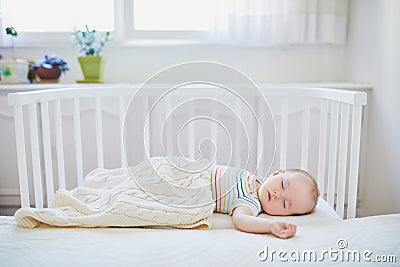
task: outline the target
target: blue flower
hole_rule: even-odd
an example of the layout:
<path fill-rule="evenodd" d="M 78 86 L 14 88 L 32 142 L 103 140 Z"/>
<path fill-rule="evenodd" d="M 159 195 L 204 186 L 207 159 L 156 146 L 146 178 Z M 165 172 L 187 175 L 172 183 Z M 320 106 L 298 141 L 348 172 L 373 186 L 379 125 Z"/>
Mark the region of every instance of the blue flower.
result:
<path fill-rule="evenodd" d="M 58 57 L 45 55 L 44 57 L 44 61 L 43 59 L 35 61 L 31 66 L 32 70 L 36 72 L 37 68 L 42 67 L 49 69 L 54 68 L 52 67 L 57 67 L 60 71 L 65 72 L 69 70 L 68 63 L 62 59 Z"/>

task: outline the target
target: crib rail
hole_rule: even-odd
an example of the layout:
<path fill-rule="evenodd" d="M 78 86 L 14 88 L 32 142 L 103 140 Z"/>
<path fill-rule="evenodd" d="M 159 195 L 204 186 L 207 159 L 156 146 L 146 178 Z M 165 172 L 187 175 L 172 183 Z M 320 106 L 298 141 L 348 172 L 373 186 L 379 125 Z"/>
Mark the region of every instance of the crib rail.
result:
<path fill-rule="evenodd" d="M 14 107 L 14 114 L 21 203 L 22 207 L 34 206 L 39 208 L 47 206 L 57 189 L 82 185 L 85 174 L 93 168 L 108 168 L 125 166 L 124 154 L 138 147 L 127 142 L 129 128 L 123 127 L 129 101 L 132 95 L 141 98 L 140 105 L 141 114 L 134 114 L 136 120 L 143 121 L 154 103 L 154 98 L 165 92 L 166 85 L 140 90 L 126 86 L 104 86 L 102 87 L 53 89 L 9 94 L 9 104 Z M 336 211 L 341 218 L 354 218 L 356 213 L 357 191 L 361 133 L 362 111 L 367 99 L 366 93 L 346 90 L 319 88 L 285 87 L 272 86 L 260 88 L 261 93 L 269 101 L 274 101 L 270 108 L 276 129 L 274 138 L 276 145 L 269 149 L 275 153 L 270 157 L 276 160 L 269 167 L 263 155 L 268 154 L 258 145 L 270 138 L 255 131 L 253 137 L 248 139 L 250 146 L 257 147 L 252 156 L 253 165 L 258 165 L 257 175 L 266 176 L 272 168 L 301 168 L 309 171 L 316 179 L 320 193 Z M 176 105 L 177 99 L 188 97 L 211 97 L 224 100 L 228 97 L 223 90 L 217 90 L 211 85 L 195 85 L 189 86 L 166 100 L 161 117 L 165 118 Z M 144 141 L 143 147 L 134 151 L 136 161 L 146 156 L 147 151 L 156 155 L 161 151 L 152 148 L 154 137 L 150 128 L 155 129 L 156 125 L 148 125 L 142 137 Z M 190 158 L 196 157 L 196 142 L 199 129 L 190 124 L 184 146 Z M 234 125 L 234 143 L 238 152 L 233 155 L 233 163 L 240 167 L 243 161 L 242 155 L 244 135 L 240 133 L 239 125 Z M 254 103 L 255 113 L 262 114 L 262 97 L 239 87 L 237 93 L 245 96 Z M 167 127 L 167 149 L 173 150 L 174 131 Z M 212 116 L 221 120 L 223 116 L 218 114 L 219 106 L 216 102 L 208 107 Z M 209 130 L 211 139 L 218 143 L 219 138 L 217 126 L 213 125 Z M 108 139 L 120 145 L 117 154 L 111 154 Z M 239 100 L 235 101 L 232 109 L 239 114 L 244 112 Z M 191 105 L 186 112 L 189 117 L 196 117 L 196 105 Z M 260 125 L 266 127 L 268 118 L 260 115 Z M 107 120 L 111 118 L 117 122 L 113 128 Z M 106 105 L 106 99 L 113 99 L 111 105 Z M 217 155 L 217 163 L 225 156 Z M 91 104 L 87 106 L 83 103 L 89 100 Z M 111 127 L 113 137 L 108 137 Z M 91 119 L 87 118 L 89 113 L 93 113 Z M 95 154 L 89 156 L 88 149 Z M 91 149 L 84 145 L 91 143 Z"/>

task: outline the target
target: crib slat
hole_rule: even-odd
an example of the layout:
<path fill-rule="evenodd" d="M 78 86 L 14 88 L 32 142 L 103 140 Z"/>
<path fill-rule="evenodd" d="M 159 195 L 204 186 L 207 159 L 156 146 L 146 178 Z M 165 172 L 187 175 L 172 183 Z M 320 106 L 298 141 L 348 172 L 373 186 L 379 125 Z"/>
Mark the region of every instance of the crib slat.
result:
<path fill-rule="evenodd" d="M 39 139 L 37 122 L 37 112 L 36 103 L 31 103 L 33 104 L 29 104 L 29 122 L 31 138 L 31 149 L 32 161 L 33 177 L 35 197 L 35 208 L 43 208 L 43 202 L 42 183 L 40 158 L 39 143 Z"/>
<path fill-rule="evenodd" d="M 126 137 L 124 123 L 125 107 L 125 103 L 124 98 L 125 97 L 121 96 L 119 98 L 119 117 L 120 137 L 120 153 L 121 167 L 125 166 L 125 155 L 124 154 L 126 150 Z"/>
<path fill-rule="evenodd" d="M 362 106 L 353 106 L 352 124 L 351 141 L 350 160 L 348 198 L 347 219 L 355 218 L 356 212 L 357 190 L 358 178 L 359 164 L 360 142 L 361 130 L 361 126 Z"/>
<path fill-rule="evenodd" d="M 151 156 L 150 135 L 150 124 L 148 120 L 146 123 L 147 115 L 148 115 L 150 110 L 149 101 L 149 97 L 147 96 L 143 96 L 143 121 L 144 128 L 143 135 L 144 149 L 143 154 L 143 158 L 146 159 Z"/>
<path fill-rule="evenodd" d="M 188 156 L 190 159 L 194 159 L 195 157 L 195 149 L 196 151 L 195 142 L 195 121 L 192 121 L 187 125 L 188 129 L 188 144 L 187 142 L 188 148 Z M 191 103 L 190 107 L 189 108 L 189 119 L 191 119 L 195 117 L 195 103 Z"/>
<path fill-rule="evenodd" d="M 304 106 L 303 109 L 303 114 L 302 135 L 302 139 L 301 160 L 301 168 L 304 170 L 308 170 L 308 161 L 309 145 L 309 141 L 310 121 L 310 103 L 311 102 L 307 101 Z"/>
<path fill-rule="evenodd" d="M 29 194 L 29 190 L 27 170 L 26 156 L 25 143 L 24 126 L 23 119 L 23 110 L 21 105 L 16 105 L 18 106 L 14 106 L 14 114 L 16 143 L 17 155 L 18 167 L 18 171 L 20 190 L 21 208 L 30 207 Z"/>
<path fill-rule="evenodd" d="M 331 131 L 330 138 L 329 153 L 328 180 L 327 197 L 327 201 L 329 205 L 333 207 L 334 205 L 335 182 L 336 180 L 337 147 L 338 135 L 338 129 L 339 107 L 339 103 L 335 101 L 332 103 L 331 120 Z"/>
<path fill-rule="evenodd" d="M 59 99 L 58 99 L 54 101 L 55 107 L 55 124 L 56 144 L 57 162 L 58 176 L 59 188 L 62 189 L 66 189 L 65 180 L 65 176 L 64 155 L 63 137 L 62 128 L 62 122 L 61 107 L 61 103 Z"/>
<path fill-rule="evenodd" d="M 282 102 L 281 119 L 281 136 L 280 157 L 280 169 L 286 169 L 287 159 L 287 150 L 288 122 L 288 100 L 287 98 L 283 98 Z"/>
<path fill-rule="evenodd" d="M 321 110 L 320 121 L 319 138 L 318 171 L 318 188 L 321 196 L 324 197 L 325 191 L 325 178 L 326 156 L 327 134 L 328 107 L 328 101 L 326 100 L 321 100 Z"/>
<path fill-rule="evenodd" d="M 44 159 L 45 171 L 46 184 L 47 200 L 47 205 L 49 205 L 54 195 L 54 189 L 53 174 L 52 163 L 51 146 L 49 118 L 49 109 L 48 102 L 44 100 L 41 100 L 41 106 L 42 128 L 42 134 Z"/>
<path fill-rule="evenodd" d="M 258 99 L 258 114 L 259 127 L 258 129 L 258 125 L 256 129 L 258 133 L 257 138 L 257 156 L 256 160 L 259 165 L 257 169 L 256 175 L 259 177 L 263 177 L 265 174 L 264 175 L 265 169 L 265 162 L 264 149 L 265 145 L 263 141 L 263 129 L 266 129 L 265 116 L 265 112 L 263 112 L 263 108 L 265 105 L 265 101 L 262 97 Z M 240 143 L 240 139 L 238 139 L 238 143 Z"/>
<path fill-rule="evenodd" d="M 171 117 L 167 117 L 172 115 L 170 113 L 172 110 L 172 99 L 169 95 L 167 98 L 166 96 L 165 112 L 165 116 L 164 121 L 166 121 L 165 128 L 164 130 L 166 131 L 166 144 L 162 144 L 166 146 L 166 151 L 167 155 L 169 155 L 173 156 L 174 154 L 174 150 L 173 141 L 174 143 L 173 134 L 173 128 Z"/>
<path fill-rule="evenodd" d="M 337 196 L 336 207 L 336 211 L 342 219 L 344 217 L 344 208 L 345 190 L 347 162 L 347 157 L 348 137 L 349 115 L 349 105 L 342 102 L 341 113 L 340 139 L 339 150 L 338 175 Z"/>
<path fill-rule="evenodd" d="M 234 166 L 239 167 L 241 166 L 241 159 L 242 141 L 241 130 L 241 126 L 245 127 L 245 125 L 241 125 L 240 120 L 241 118 L 243 123 L 245 123 L 242 117 L 242 103 L 240 99 L 238 98 L 234 98 L 235 108 L 236 113 L 238 114 L 238 118 L 235 118 L 236 122 L 235 123 L 235 134 L 234 132 L 235 139 L 233 147 L 234 155 L 235 155 L 234 162 Z M 258 154 L 257 157 L 258 159 Z"/>
<path fill-rule="evenodd" d="M 96 123 L 96 134 L 97 154 L 97 167 L 100 168 L 104 168 L 104 162 L 103 141 L 103 134 L 102 113 L 102 104 L 101 97 L 96 97 L 95 111 Z"/>
<path fill-rule="evenodd" d="M 73 103 L 73 110 L 74 130 L 75 146 L 76 168 L 77 176 L 77 180 L 78 186 L 82 186 L 83 184 L 83 169 L 82 148 L 81 131 L 80 110 L 79 98 L 74 98 Z"/>
<path fill-rule="evenodd" d="M 217 123 L 211 121 L 211 139 L 215 144 L 215 162 L 217 165 L 218 159 L 218 155 L 220 152 L 218 153 L 218 149 L 220 149 L 218 146 L 218 127 Z M 216 96 L 215 98 L 214 96 L 214 101 L 212 101 L 211 112 L 211 117 L 217 121 L 218 121 L 218 107 L 219 107 Z M 211 149 L 210 151 L 210 160 L 213 155 Z"/>

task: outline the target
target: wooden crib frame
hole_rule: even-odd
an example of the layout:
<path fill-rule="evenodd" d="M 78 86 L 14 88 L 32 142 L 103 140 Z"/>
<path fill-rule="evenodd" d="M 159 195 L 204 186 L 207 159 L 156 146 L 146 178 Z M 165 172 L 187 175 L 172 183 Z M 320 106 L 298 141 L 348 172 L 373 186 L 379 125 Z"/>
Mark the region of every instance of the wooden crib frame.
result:
<path fill-rule="evenodd" d="M 50 202 L 57 188 L 66 188 L 66 180 L 64 159 L 66 148 L 63 143 L 63 132 L 62 103 L 67 100 L 73 102 L 73 128 L 77 185 L 81 185 L 84 178 L 82 148 L 82 134 L 81 115 L 83 111 L 80 104 L 81 99 L 92 99 L 95 104 L 94 108 L 96 136 L 96 167 L 104 167 L 103 120 L 106 113 L 102 105 L 104 99 L 111 97 L 118 98 L 118 115 L 120 130 L 123 129 L 125 111 L 127 104 L 126 99 L 132 96 L 137 89 L 129 86 L 105 86 L 99 87 L 53 89 L 8 94 L 9 105 L 13 106 L 14 112 L 18 167 L 21 202 L 22 207 L 34 206 L 38 208 L 45 207 Z M 320 193 L 335 210 L 341 218 L 354 218 L 356 214 L 357 191 L 359 167 L 362 112 L 367 100 L 366 93 L 357 91 L 321 88 L 310 88 L 266 86 L 259 89 L 265 97 L 278 97 L 282 99 L 281 108 L 273 115 L 279 117 L 280 130 L 277 134 L 280 138 L 277 153 L 279 160 L 279 167 L 286 168 L 288 148 L 288 119 L 290 115 L 288 107 L 288 99 L 295 98 L 319 100 L 318 112 L 319 120 L 318 157 L 318 171 L 314 175 L 318 184 Z M 310 127 L 310 111 L 312 107 L 309 102 L 299 104 L 301 116 L 301 160 L 298 167 L 307 170 L 309 165 Z M 205 95 L 214 96 L 215 90 L 211 88 L 189 88 L 184 94 L 191 95 Z M 141 91 L 142 95 L 150 97 L 160 95 L 165 89 L 161 86 L 145 92 Z M 32 175 L 34 199 L 30 199 L 31 191 L 29 185 L 29 175 Z M 121 141 L 121 166 L 124 166 L 123 146 Z M 194 137 L 187 141 L 189 146 L 194 148 Z M 31 159 L 31 168 L 27 163 L 27 151 Z M 24 113 L 28 113 L 28 123 L 24 122 Z M 54 131 L 51 130 L 50 122 L 54 123 Z M 148 146 L 151 141 L 147 135 L 146 140 Z M 53 169 L 53 163 L 56 163 L 57 173 Z M 189 156 L 195 153 L 189 148 Z M 59 184 L 54 183 L 56 175 Z M 347 216 L 344 215 L 347 205 Z M 54 134 L 54 142 L 50 141 Z M 116 134 L 121 136 L 121 130 Z M 149 107 L 147 99 L 145 105 Z M 196 133 L 192 131 L 191 136 Z M 29 138 L 24 137 L 28 134 Z"/>

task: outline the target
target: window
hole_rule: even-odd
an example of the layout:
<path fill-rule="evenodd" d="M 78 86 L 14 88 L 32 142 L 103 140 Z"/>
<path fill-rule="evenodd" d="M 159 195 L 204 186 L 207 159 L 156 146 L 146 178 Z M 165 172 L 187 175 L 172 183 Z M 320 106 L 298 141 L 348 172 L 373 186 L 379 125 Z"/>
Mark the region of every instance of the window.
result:
<path fill-rule="evenodd" d="M 83 29 L 87 23 L 92 28 L 102 31 L 114 31 L 114 21 L 113 0 L 102 1 L 94 0 L 70 0 L 66 1 L 44 0 L 1 0 L 1 8 L 2 12 L 1 17 L 4 26 L 12 26 L 21 32 L 71 32 L 75 27 L 79 29 Z"/>
<path fill-rule="evenodd" d="M 93 0 L 70 0 L 66 1 L 44 0 L 0 0 L 0 25 L 1 29 L 0 40 L 0 45 L 7 46 L 11 44 L 17 47 L 22 46 L 32 47 L 37 46 L 71 46 L 71 34 L 74 28 L 84 30 L 86 25 L 93 29 L 104 31 L 114 31 L 114 0 L 105 0 L 101 1 Z M 9 26 L 13 26 L 18 32 L 18 38 L 13 38 L 6 37 L 4 29 Z"/>
<path fill-rule="evenodd" d="M 112 31 L 113 42 L 124 42 L 134 40 L 152 39 L 167 40 L 199 40 L 216 43 L 249 46 L 269 46 L 295 44 L 314 44 L 318 43 L 341 44 L 345 43 L 347 37 L 348 1 L 334 1 L 316 0 L 312 1 L 272 0 L 233 1 L 228 0 L 72 0 L 0 0 L 0 45 L 9 45 L 13 39 L 15 46 L 47 46 L 56 45 L 71 46 L 71 33 L 75 27 L 79 29 L 84 29 L 86 24 L 91 29 L 102 31 Z M 18 38 L 4 38 L 6 26 L 14 26 L 19 32 Z"/>
<path fill-rule="evenodd" d="M 188 0 L 134 0 L 134 26 L 136 30 L 208 30 L 212 28 L 214 20 L 213 11 L 214 7 L 213 0 L 192 1 Z"/>
<path fill-rule="evenodd" d="M 112 31 L 113 41 L 126 41 L 138 39 L 195 39 L 204 38 L 206 30 L 211 29 L 213 22 L 213 0 L 101 0 L 70 0 L 66 1 L 46 0 L 0 0 L 0 25 L 2 29 L 1 37 L 4 37 L 4 28 L 8 26 L 14 26 L 19 33 L 18 38 L 14 38 L 14 46 L 71 45 L 71 32 L 75 28 L 84 30 L 87 24 L 90 29 L 95 29 L 99 31 Z M 2 45 L 10 45 L 9 38 L 3 38 Z"/>
<path fill-rule="evenodd" d="M 124 9 L 126 14 L 123 25 L 119 29 L 123 28 L 123 35 L 125 40 L 150 39 L 157 39 L 164 40 L 169 39 L 204 40 L 207 36 L 207 31 L 212 28 L 214 21 L 214 10 L 215 0 L 128 0 L 124 0 Z"/>

